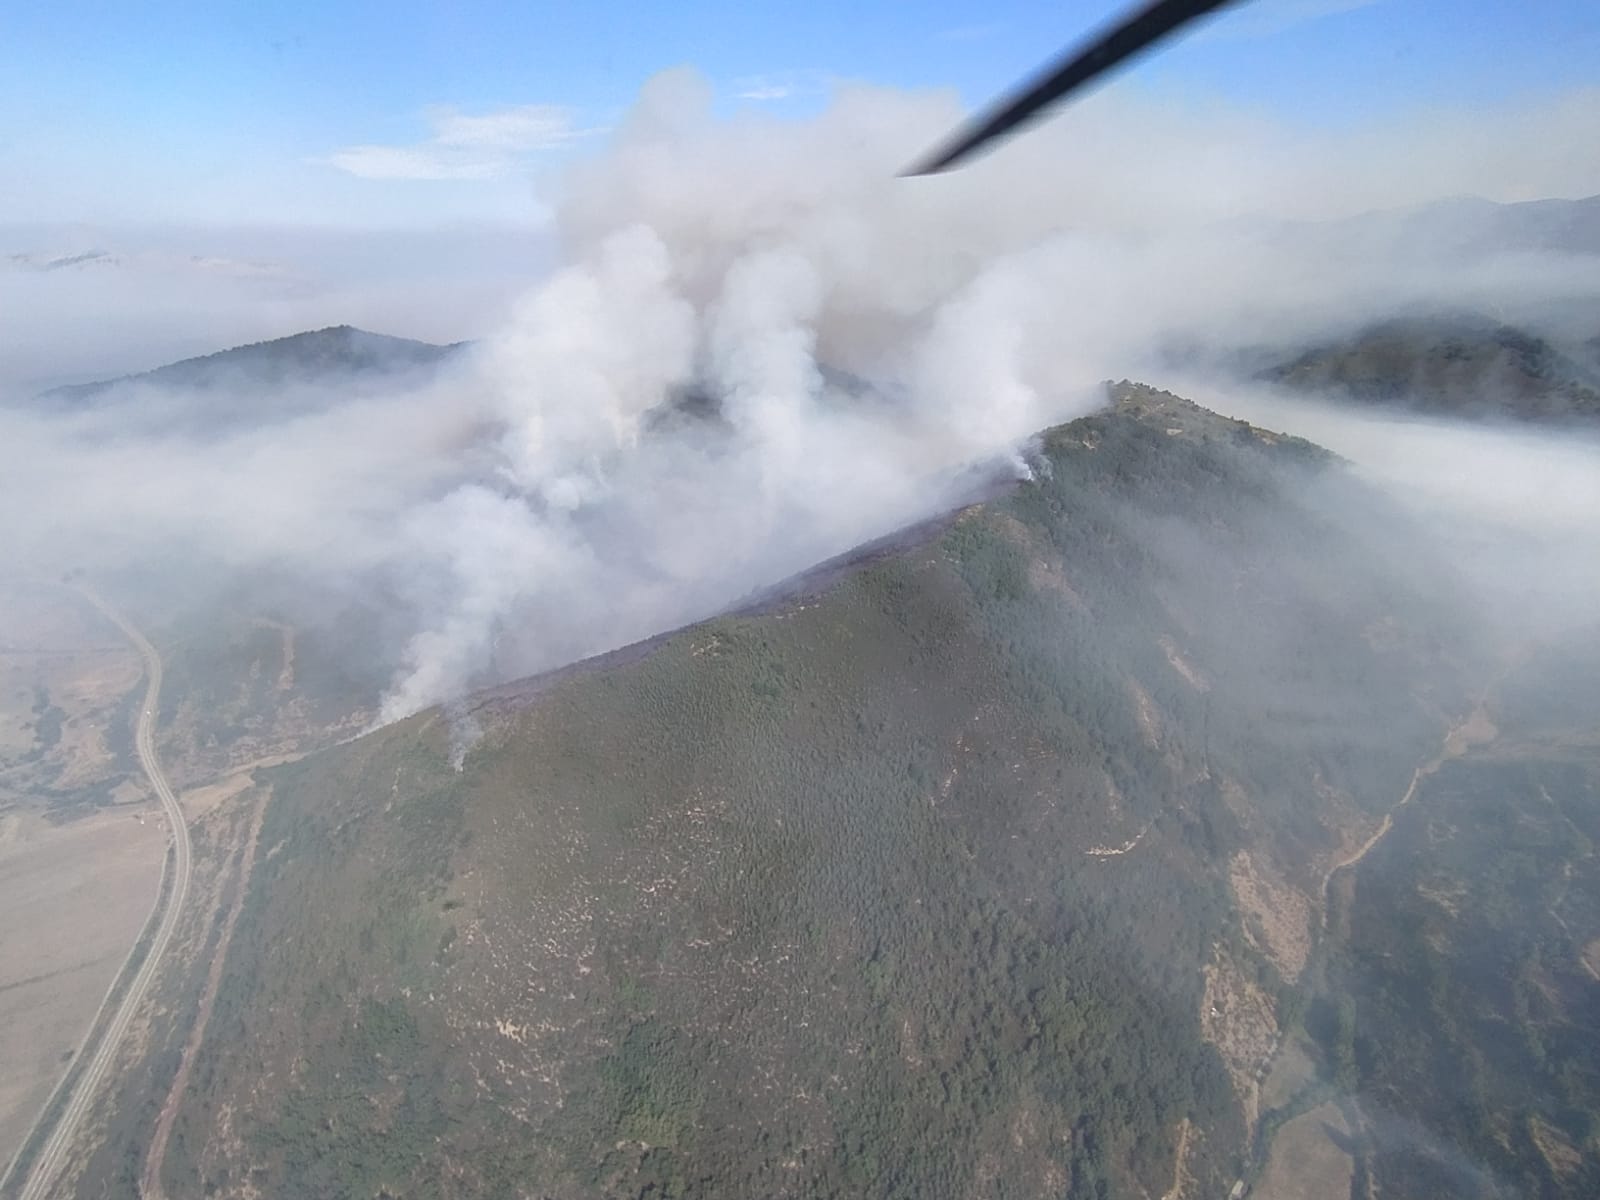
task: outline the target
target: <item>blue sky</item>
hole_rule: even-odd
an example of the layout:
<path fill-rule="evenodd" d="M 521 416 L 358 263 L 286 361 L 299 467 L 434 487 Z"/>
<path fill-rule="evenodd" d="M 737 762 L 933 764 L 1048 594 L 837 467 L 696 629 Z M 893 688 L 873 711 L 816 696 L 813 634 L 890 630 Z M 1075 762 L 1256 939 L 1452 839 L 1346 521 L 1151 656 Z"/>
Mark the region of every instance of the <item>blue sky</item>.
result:
<path fill-rule="evenodd" d="M 823 104 L 828 79 L 847 78 L 903 88 L 952 88 L 967 105 L 980 105 L 1122 7 L 1104 0 L 1038 4 L 941 0 L 920 4 L 716 2 L 679 4 L 487 3 L 446 0 L 274 4 L 9 0 L 0 13 L 0 222 L 63 220 L 422 224 L 458 220 L 513 220 L 537 214 L 530 179 L 568 155 L 585 151 L 626 110 L 644 79 L 664 67 L 693 64 L 712 81 L 722 106 L 758 105 L 799 117 Z M 1198 35 L 1143 62 L 1115 83 L 1173 103 L 1219 100 L 1310 131 L 1380 122 L 1422 109 L 1498 109 L 1600 84 L 1600 6 L 1589 0 L 1258 0 L 1216 18 Z"/>

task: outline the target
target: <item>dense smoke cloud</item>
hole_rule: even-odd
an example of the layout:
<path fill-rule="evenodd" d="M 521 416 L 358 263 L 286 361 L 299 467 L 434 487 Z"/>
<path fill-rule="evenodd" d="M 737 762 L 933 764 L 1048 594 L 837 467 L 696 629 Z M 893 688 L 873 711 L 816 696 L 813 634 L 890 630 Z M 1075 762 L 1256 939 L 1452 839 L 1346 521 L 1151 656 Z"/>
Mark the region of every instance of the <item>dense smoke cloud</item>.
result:
<path fill-rule="evenodd" d="M 1010 466 L 1027 435 L 1098 404 L 1100 379 L 1150 374 L 1162 349 L 1280 341 L 1379 309 L 1488 295 L 1530 302 L 1585 293 L 1585 265 L 1537 252 L 1449 262 L 1390 253 L 1336 254 L 1290 228 L 1237 219 L 1264 208 L 1297 219 L 1341 212 L 1328 187 L 1341 162 L 1350 170 L 1345 203 L 1422 198 L 1425 182 L 1398 168 L 1384 136 L 1311 147 L 1239 114 L 1165 111 L 1101 98 L 966 172 L 927 181 L 893 177 L 960 115 L 945 101 L 855 88 L 811 123 L 713 118 L 707 89 L 689 72 L 655 79 L 607 152 L 573 169 L 553 210 L 561 264 L 462 362 L 417 386 L 350 389 L 288 406 L 242 379 L 232 406 L 259 404 L 259 419 L 225 426 L 156 419 L 184 406 L 157 394 L 66 415 L 35 403 L 0 416 L 0 469 L 11 514 L 3 550 L 36 570 L 144 568 L 200 580 L 211 566 L 279 569 L 400 610 L 411 627 L 381 714 L 392 719 L 486 681 L 560 664 L 710 613 L 811 563 L 958 501 Z M 1533 161 L 1518 167 L 1530 187 L 1546 181 Z M 1577 96 L 1560 110 L 1593 111 L 1596 97 Z M 1400 173 L 1383 188 L 1371 157 Z M 1502 141 L 1514 148 L 1521 128 L 1508 117 Z"/>

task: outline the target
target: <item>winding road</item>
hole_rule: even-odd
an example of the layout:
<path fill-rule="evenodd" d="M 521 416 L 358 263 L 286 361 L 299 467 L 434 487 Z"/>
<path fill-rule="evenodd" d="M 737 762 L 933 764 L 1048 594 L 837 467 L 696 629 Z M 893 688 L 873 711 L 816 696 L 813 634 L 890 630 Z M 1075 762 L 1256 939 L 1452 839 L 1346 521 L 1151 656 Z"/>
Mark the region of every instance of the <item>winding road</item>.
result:
<path fill-rule="evenodd" d="M 1336 877 L 1342 872 L 1359 864 L 1391 831 L 1395 816 L 1413 800 L 1423 780 L 1433 774 L 1447 761 L 1461 756 L 1471 747 L 1493 741 L 1498 732 L 1489 717 L 1486 708 L 1490 691 L 1486 688 L 1469 714 L 1449 727 L 1438 753 L 1415 770 L 1406 791 L 1396 805 L 1385 814 L 1377 830 L 1356 850 L 1333 863 L 1324 878 L 1323 928 L 1330 929 L 1334 908 L 1333 889 Z"/>
<path fill-rule="evenodd" d="M 153 741 L 162 679 L 162 661 L 154 648 L 138 629 L 92 592 L 84 590 L 83 595 L 134 644 L 143 659 L 147 685 L 136 729 L 135 746 L 139 762 L 157 796 L 172 831 L 176 854 L 170 856 L 172 879 L 168 888 L 166 864 L 146 932 L 154 928 L 148 952 L 103 1029 L 86 1068 L 81 1072 L 51 1132 L 31 1164 L 28 1177 L 19 1194 L 20 1200 L 44 1200 L 58 1179 L 77 1132 L 111 1066 L 135 1014 L 157 974 L 181 914 L 190 880 L 191 848 L 185 819 L 175 794 L 160 768 Z M 52 1094 L 45 1113 L 57 1102 L 57 1094 Z M 94 1026 L 101 1028 L 104 1004 Z"/>

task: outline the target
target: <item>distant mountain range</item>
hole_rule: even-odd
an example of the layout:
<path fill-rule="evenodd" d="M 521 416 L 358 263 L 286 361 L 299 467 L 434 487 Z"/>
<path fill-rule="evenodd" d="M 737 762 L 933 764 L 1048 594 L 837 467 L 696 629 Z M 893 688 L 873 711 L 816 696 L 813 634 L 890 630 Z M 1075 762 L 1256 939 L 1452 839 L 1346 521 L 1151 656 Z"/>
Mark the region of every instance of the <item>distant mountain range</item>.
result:
<path fill-rule="evenodd" d="M 1300 345 L 1242 348 L 1229 363 L 1231 370 L 1323 398 L 1441 415 L 1526 420 L 1591 420 L 1600 416 L 1600 196 L 1501 204 L 1474 197 L 1454 198 L 1408 209 L 1376 211 L 1336 221 L 1276 223 L 1257 229 L 1270 246 L 1330 263 L 1395 263 L 1395 271 L 1491 263 L 1506 256 L 1548 255 L 1577 264 L 1595 258 L 1593 296 L 1539 301 L 1507 294 L 1505 312 L 1496 305 L 1494 317 L 1472 311 L 1412 310 L 1375 313 L 1366 325 L 1312 336 Z"/>
<path fill-rule="evenodd" d="M 146 372 L 106 380 L 51 389 L 40 398 L 82 402 L 99 401 L 145 387 L 194 392 L 247 383 L 255 387 L 280 387 L 331 382 L 360 375 L 405 373 L 436 366 L 456 355 L 466 343 L 442 345 L 368 332 L 345 324 L 234 348 L 169 364 Z"/>
<path fill-rule="evenodd" d="M 85 266 L 119 266 L 122 262 L 121 258 L 109 251 L 101 249 L 88 249 L 83 251 L 63 254 L 28 252 L 13 253 L 6 256 L 5 263 L 8 268 L 15 270 L 46 272 Z"/>
<path fill-rule="evenodd" d="M 1241 369 L 1264 381 L 1319 398 L 1445 416 L 1563 422 L 1600 420 L 1600 334 L 1585 344 L 1560 348 L 1544 336 L 1476 314 L 1463 312 L 1390 317 L 1369 324 L 1354 333 L 1283 350 L 1246 352 Z M 237 347 L 118 378 L 50 389 L 39 400 L 80 405 L 130 400 L 149 389 L 199 400 L 225 390 L 254 397 L 379 380 L 391 381 L 429 371 L 457 358 L 470 343 L 437 344 L 378 334 L 343 325 Z M 663 407 L 661 420 L 712 415 L 717 407 L 714 397 L 694 391 Z M 828 384 L 857 395 L 867 387 L 860 380 L 824 369 Z M 208 404 L 205 416 L 225 415 Z"/>
<path fill-rule="evenodd" d="M 1378 210 L 1329 221 L 1287 221 L 1270 224 L 1269 231 L 1285 239 L 1359 253 L 1365 248 L 1400 247 L 1420 257 L 1454 257 L 1526 252 L 1600 255 L 1600 199 L 1600 195 L 1579 199 L 1547 199 L 1505 204 L 1471 196 L 1451 198 L 1408 208 Z"/>
<path fill-rule="evenodd" d="M 1561 313 L 1562 335 L 1545 332 L 1537 318 L 1512 317 L 1513 323 L 1469 312 L 1388 315 L 1356 330 L 1292 346 L 1244 351 L 1234 359 L 1234 368 L 1279 386 L 1339 401 L 1455 416 L 1547 421 L 1600 419 L 1600 329 L 1581 310 Z M 405 376 L 432 369 L 456 357 L 467 343 L 440 345 L 340 325 L 239 347 L 112 379 L 52 388 L 39 399 L 76 405 L 129 399 L 149 388 L 198 400 L 223 389 L 252 396 Z M 1318 245 L 1339 256 L 1401 253 L 1427 258 L 1539 252 L 1600 256 L 1600 195 L 1583 199 L 1501 204 L 1475 198 L 1453 199 L 1413 209 L 1369 213 L 1341 221 L 1273 226 L 1269 236 Z M 78 253 L 9 255 L 0 262 L 11 269 L 41 272 L 120 269 L 130 260 L 115 251 L 89 250 Z M 203 415 L 209 421 L 225 415 L 208 403 Z M 294 412 L 304 406 L 279 396 Z"/>
<path fill-rule="evenodd" d="M 1592 418 L 1600 413 L 1600 290 L 1592 304 L 1491 319 L 1475 314 L 1378 315 L 1374 323 L 1348 335 L 1331 333 L 1303 344 L 1249 352 L 1244 370 L 1279 384 L 1366 404 L 1390 405 L 1441 414 L 1506 415 L 1521 419 Z M 1252 227 L 1273 243 L 1344 260 L 1468 261 L 1506 254 L 1537 253 L 1600 257 L 1600 196 L 1500 204 L 1472 196 L 1324 222 L 1284 222 Z M 391 337 L 343 325 L 240 347 L 113 379 L 52 388 L 42 398 L 77 403 L 115 399 L 145 386 L 198 393 L 245 380 L 254 389 L 292 387 L 430 369 L 456 356 L 464 344 L 442 345 Z M 210 273 L 271 275 L 281 270 L 274 262 L 90 246 L 77 248 L 60 238 L 61 245 L 0 256 L 0 271 L 37 274 L 143 270 L 156 260 Z"/>
<path fill-rule="evenodd" d="M 1259 372 L 1262 379 L 1300 391 L 1363 404 L 1404 408 L 1437 415 L 1512 418 L 1522 420 L 1589 420 L 1600 418 L 1600 371 L 1559 350 L 1543 337 L 1472 314 L 1396 317 L 1375 323 L 1348 337 L 1319 344 Z"/>
<path fill-rule="evenodd" d="M 135 245 L 127 249 L 81 244 L 49 249 L 33 249 L 0 254 L 0 273 L 62 276 L 91 274 L 100 278 L 115 277 L 188 279 L 195 282 L 222 279 L 293 284 L 300 275 L 290 264 L 260 257 L 204 253 L 186 253 L 180 250 Z"/>

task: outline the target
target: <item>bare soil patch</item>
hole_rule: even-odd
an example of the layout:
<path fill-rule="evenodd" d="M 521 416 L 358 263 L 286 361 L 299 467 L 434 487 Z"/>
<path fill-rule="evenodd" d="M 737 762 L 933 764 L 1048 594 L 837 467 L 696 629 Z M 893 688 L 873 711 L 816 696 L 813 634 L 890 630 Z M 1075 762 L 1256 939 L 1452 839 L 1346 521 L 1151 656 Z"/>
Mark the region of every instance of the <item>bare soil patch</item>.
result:
<path fill-rule="evenodd" d="M 1583 1152 L 1560 1130 L 1536 1114 L 1529 1121 L 1529 1131 L 1531 1138 L 1553 1174 L 1563 1180 L 1570 1180 L 1582 1169 L 1584 1158 Z"/>
<path fill-rule="evenodd" d="M 1260 1078 L 1279 1045 L 1279 1030 L 1271 999 L 1239 967 L 1227 953 L 1219 950 L 1216 958 L 1205 966 L 1205 986 L 1200 1015 L 1203 1037 L 1219 1049 L 1244 1110 L 1247 1124 L 1253 1127 L 1259 1115 Z"/>
<path fill-rule="evenodd" d="M 10 583 L 0 583 L 0 811 L 40 811 L 65 799 L 81 805 L 87 792 L 102 788 L 110 791 L 127 777 L 129 764 L 117 748 L 117 738 L 129 734 L 124 706 L 142 671 L 138 656 L 120 641 L 115 630 L 68 588 L 57 584 Z"/>
<path fill-rule="evenodd" d="M 1198 692 L 1209 692 L 1210 684 L 1201 671 L 1197 668 L 1183 655 L 1176 642 L 1170 635 L 1161 635 L 1159 642 L 1170 665 Z"/>
<path fill-rule="evenodd" d="M 1584 968 L 1593 978 L 1600 980 L 1600 939 L 1596 939 L 1589 942 L 1583 949 L 1580 956 L 1580 960 Z"/>
<path fill-rule="evenodd" d="M 1287 980 L 1293 982 L 1298 979 L 1310 954 L 1313 933 L 1313 902 L 1305 894 L 1289 885 L 1280 873 L 1257 861 L 1242 849 L 1231 860 L 1229 868 L 1230 883 L 1237 903 L 1246 919 L 1246 930 Z"/>

